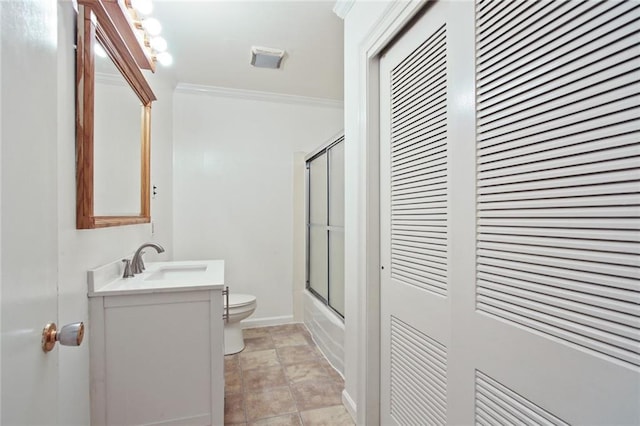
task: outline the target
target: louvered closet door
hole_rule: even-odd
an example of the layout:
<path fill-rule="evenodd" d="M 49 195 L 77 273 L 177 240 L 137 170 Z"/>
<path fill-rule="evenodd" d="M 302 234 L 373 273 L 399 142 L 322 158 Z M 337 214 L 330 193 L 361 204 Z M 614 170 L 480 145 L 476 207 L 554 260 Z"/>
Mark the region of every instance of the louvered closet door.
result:
<path fill-rule="evenodd" d="M 472 44 L 473 4 L 466 2 L 439 2 L 430 4 L 418 20 L 381 56 L 380 69 L 381 118 L 381 295 L 381 424 L 434 425 L 448 423 L 449 356 L 451 336 L 451 288 L 456 272 L 452 269 L 456 263 L 451 251 L 456 229 L 452 228 L 452 210 L 457 201 L 466 198 L 456 196 L 455 181 L 462 168 L 454 161 L 458 131 L 456 127 L 462 121 L 459 105 L 462 100 L 471 112 L 469 96 L 474 87 L 471 69 L 473 54 Z M 467 83 L 452 87 L 455 71 L 451 64 L 466 64 Z M 473 121 L 468 121 L 469 136 L 466 141 L 470 154 L 467 159 L 473 169 Z M 461 31 L 467 31 L 471 36 L 467 38 L 467 54 L 459 48 Z M 467 14 L 467 28 L 461 27 L 455 20 Z M 467 185 L 467 200 L 473 200 L 473 182 Z"/>
<path fill-rule="evenodd" d="M 480 424 L 533 422 L 559 424 L 640 424 L 640 2 L 585 2 L 481 1 L 476 4 L 477 140 L 477 275 L 474 313 L 470 321 L 470 340 L 474 346 L 474 418 Z"/>
<path fill-rule="evenodd" d="M 640 2 L 550 1 L 478 1 L 429 3 L 424 14 L 388 50 L 381 60 L 381 353 L 381 420 L 383 424 L 423 425 L 440 424 L 640 424 Z"/>

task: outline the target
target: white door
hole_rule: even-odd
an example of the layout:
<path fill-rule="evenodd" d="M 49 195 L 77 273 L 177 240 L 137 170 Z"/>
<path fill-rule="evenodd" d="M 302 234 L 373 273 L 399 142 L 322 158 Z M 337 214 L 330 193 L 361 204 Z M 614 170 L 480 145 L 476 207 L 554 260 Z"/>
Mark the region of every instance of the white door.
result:
<path fill-rule="evenodd" d="M 440 2 L 428 5 L 420 18 L 390 47 L 381 60 L 381 306 L 381 421 L 385 424 L 640 424 L 640 146 L 640 5 L 636 2 L 517 2 Z M 436 68 L 444 56 L 445 67 Z"/>
<path fill-rule="evenodd" d="M 456 201 L 454 183 L 456 146 L 452 141 L 458 137 L 455 127 L 457 119 L 464 120 L 464 110 L 453 111 L 456 96 L 465 96 L 464 90 L 472 90 L 472 75 L 455 87 L 451 84 L 452 57 L 467 63 L 467 73 L 471 62 L 464 58 L 464 40 L 458 32 L 460 26 L 451 25 L 468 7 L 465 3 L 440 2 L 430 5 L 420 18 L 381 58 L 381 214 L 381 424 L 445 424 L 447 420 L 447 384 L 449 351 L 451 336 L 453 265 L 462 260 L 452 257 L 455 235 L 459 230 L 452 227 L 452 208 Z"/>
<path fill-rule="evenodd" d="M 41 348 L 41 332 L 46 323 L 57 321 L 57 224 L 56 121 L 57 99 L 55 95 L 56 81 L 56 27 L 57 1 L 0 1 L 0 8 L 2 100 L 1 109 L 1 250 L 0 255 L 1 331 L 1 408 L 0 423 L 4 425 L 52 425 L 58 422 L 58 347 L 46 355 Z"/>

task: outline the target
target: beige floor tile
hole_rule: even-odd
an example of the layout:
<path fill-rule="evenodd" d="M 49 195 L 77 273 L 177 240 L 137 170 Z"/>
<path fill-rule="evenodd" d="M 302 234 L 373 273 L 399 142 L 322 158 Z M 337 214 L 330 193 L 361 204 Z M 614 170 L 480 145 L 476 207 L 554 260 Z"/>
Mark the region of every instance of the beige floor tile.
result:
<path fill-rule="evenodd" d="M 239 354 L 240 365 L 243 371 L 253 369 L 280 365 L 278 357 L 275 349 L 270 349 L 268 350 L 250 352 L 243 352 Z"/>
<path fill-rule="evenodd" d="M 277 366 L 260 368 L 247 370 L 243 372 L 242 378 L 244 390 L 246 392 L 255 391 L 259 391 L 271 388 L 287 386 L 288 383 L 283 370 L 281 366 Z"/>
<path fill-rule="evenodd" d="M 225 371 L 230 371 L 228 370 L 239 368 L 239 363 L 238 356 L 239 355 L 236 354 L 232 355 L 228 355 L 224 357 L 224 367 Z"/>
<path fill-rule="evenodd" d="M 285 346 L 277 348 L 277 352 L 281 363 L 284 365 L 305 362 L 311 362 L 318 361 L 318 353 L 313 346 L 306 345 L 300 345 L 296 346 Z"/>
<path fill-rule="evenodd" d="M 330 362 L 329 362 L 325 356 L 320 356 L 318 361 L 319 363 L 320 364 L 325 367 L 329 367 L 333 368 L 333 367 Z"/>
<path fill-rule="evenodd" d="M 350 426 L 355 424 L 343 405 L 336 405 L 338 406 L 329 407 L 306 411 L 300 413 L 304 426 Z"/>
<path fill-rule="evenodd" d="M 242 376 L 239 368 L 228 370 L 225 370 L 224 374 L 225 380 L 225 394 L 234 394 L 243 392 L 242 381 Z"/>
<path fill-rule="evenodd" d="M 322 365 L 326 370 L 331 378 L 332 379 L 337 383 L 341 383 L 342 387 L 344 387 L 344 379 L 336 369 L 321 355 L 319 358 L 320 358 L 320 365 Z"/>
<path fill-rule="evenodd" d="M 261 336 L 248 338 L 244 338 L 245 348 L 243 352 L 248 352 L 259 351 L 268 349 L 272 349 L 276 348 L 270 335 L 265 336 Z"/>
<path fill-rule="evenodd" d="M 322 380 L 327 378 L 328 374 L 325 368 L 320 365 L 316 362 L 305 362 L 303 363 L 285 365 L 284 367 L 287 377 L 290 382 L 298 382 L 316 380 Z"/>
<path fill-rule="evenodd" d="M 310 332 L 306 325 L 303 323 L 297 323 L 298 326 L 300 330 L 304 331 L 304 332 L 308 333 Z"/>
<path fill-rule="evenodd" d="M 278 333 L 289 333 L 302 331 L 306 331 L 306 327 L 301 323 L 291 323 L 289 324 L 285 324 L 274 326 L 266 327 L 271 334 Z"/>
<path fill-rule="evenodd" d="M 325 381 L 309 381 L 298 383 L 292 383 L 290 386 L 292 394 L 296 402 L 297 407 L 299 411 L 305 411 L 318 408 L 329 407 L 341 404 L 341 391 L 337 388 L 331 380 Z"/>
<path fill-rule="evenodd" d="M 272 338 L 276 348 L 286 346 L 309 345 L 309 338 L 303 333 L 298 331 L 296 332 L 272 333 Z"/>
<path fill-rule="evenodd" d="M 296 408 L 295 403 L 288 387 L 276 388 L 261 392 L 249 392 L 245 393 L 245 400 L 248 420 L 251 421 L 288 414 L 296 412 Z"/>
<path fill-rule="evenodd" d="M 325 425 L 330 426 L 353 425 L 351 418 L 341 403 L 341 394 L 344 387 L 344 381 L 319 351 L 306 327 L 301 323 L 276 326 L 244 329 L 245 348 L 241 353 L 225 357 L 225 425 L 251 425 L 302 426 Z"/>
<path fill-rule="evenodd" d="M 225 424 L 240 423 L 246 422 L 244 406 L 244 401 L 243 394 L 236 394 L 232 395 L 225 395 L 224 411 L 225 410 L 224 416 L 224 420 Z"/>
<path fill-rule="evenodd" d="M 255 328 L 251 328 L 243 329 L 243 336 L 245 339 L 247 338 L 262 337 L 267 336 L 270 334 L 269 327 L 259 327 Z"/>
<path fill-rule="evenodd" d="M 249 423 L 249 426 L 302 426 L 302 423 L 298 414 L 289 414 L 291 415 L 280 416 L 264 419 Z"/>
<path fill-rule="evenodd" d="M 333 383 L 340 389 L 341 393 L 345 386 L 344 378 L 337 373 L 334 369 L 329 372 L 329 376 L 333 382 Z"/>

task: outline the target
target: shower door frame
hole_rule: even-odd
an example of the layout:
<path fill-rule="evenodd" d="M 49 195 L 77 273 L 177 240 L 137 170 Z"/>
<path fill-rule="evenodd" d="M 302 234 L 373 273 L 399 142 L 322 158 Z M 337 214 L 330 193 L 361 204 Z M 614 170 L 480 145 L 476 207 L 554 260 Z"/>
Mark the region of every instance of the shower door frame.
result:
<path fill-rule="evenodd" d="M 330 270 L 330 251 L 329 236 L 331 231 L 341 230 L 344 237 L 344 223 L 342 227 L 333 226 L 329 223 L 330 201 L 329 190 L 330 192 L 330 176 L 329 172 L 331 167 L 330 162 L 329 151 L 340 143 L 344 143 L 344 131 L 341 131 L 315 150 L 305 156 L 305 260 L 305 289 L 320 301 L 344 322 L 345 315 L 341 313 L 330 304 L 330 278 L 329 274 Z M 311 227 L 310 218 L 310 204 L 311 200 L 310 193 L 311 186 L 310 177 L 310 163 L 323 154 L 327 155 L 327 223 L 326 227 L 327 239 L 327 298 L 324 297 L 311 287 L 310 282 L 310 243 L 311 239 L 310 232 Z M 344 277 L 343 279 L 343 292 L 344 290 Z M 343 214 L 343 224 L 344 222 L 344 212 Z"/>

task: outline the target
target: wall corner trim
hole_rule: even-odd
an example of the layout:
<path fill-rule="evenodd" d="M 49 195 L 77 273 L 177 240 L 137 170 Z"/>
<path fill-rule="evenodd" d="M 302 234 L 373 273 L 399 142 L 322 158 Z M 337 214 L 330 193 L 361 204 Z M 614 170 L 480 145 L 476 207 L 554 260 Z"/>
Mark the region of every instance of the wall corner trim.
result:
<path fill-rule="evenodd" d="M 337 0 L 333 8 L 333 12 L 339 17 L 344 20 L 347 15 L 351 9 L 355 2 L 355 0 Z"/>
<path fill-rule="evenodd" d="M 184 93 L 206 95 L 210 96 L 262 101 L 290 104 L 342 109 L 344 105 L 344 101 L 332 99 L 309 97 L 268 92 L 240 89 L 184 83 L 179 83 L 175 89 L 177 93 Z"/>
<path fill-rule="evenodd" d="M 349 394 L 345 388 L 342 393 L 342 400 L 343 404 L 352 418 L 354 422 L 356 422 L 357 416 L 357 409 L 356 405 L 354 401 Z"/>

